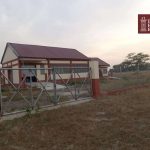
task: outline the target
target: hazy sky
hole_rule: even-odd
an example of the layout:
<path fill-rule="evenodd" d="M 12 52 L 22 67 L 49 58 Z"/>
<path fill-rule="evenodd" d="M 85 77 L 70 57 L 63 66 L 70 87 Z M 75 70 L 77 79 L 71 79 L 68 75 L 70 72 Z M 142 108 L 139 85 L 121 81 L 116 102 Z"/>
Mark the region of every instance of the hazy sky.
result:
<path fill-rule="evenodd" d="M 150 14 L 150 0 L 81 0 L 0 0 L 0 59 L 2 55 L 7 42 L 15 42 L 20 43 L 42 45 L 62 47 L 74 48 L 80 51 L 86 55 L 92 57 L 98 57 L 104 60 L 113 65 L 122 61 L 128 53 L 133 52 L 142 52 L 150 54 L 150 34 L 138 34 L 137 25 L 137 20 L 138 14 L 142 13 L 146 13 Z"/>

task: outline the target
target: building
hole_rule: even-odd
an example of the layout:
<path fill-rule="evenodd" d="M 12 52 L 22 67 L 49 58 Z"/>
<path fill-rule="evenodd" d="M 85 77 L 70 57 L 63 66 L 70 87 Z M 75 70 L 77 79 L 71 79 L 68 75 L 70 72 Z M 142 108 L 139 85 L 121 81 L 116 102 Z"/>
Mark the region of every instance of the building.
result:
<path fill-rule="evenodd" d="M 61 74 L 63 79 L 68 79 L 70 75 L 70 70 L 69 68 L 75 67 L 88 67 L 89 65 L 89 58 L 75 49 L 66 48 L 52 47 L 45 46 L 31 45 L 21 44 L 11 43 L 7 43 L 2 58 L 1 63 L 3 68 L 11 68 L 15 69 L 20 68 L 37 68 L 36 72 L 35 73 L 33 69 L 32 80 L 34 82 L 36 82 L 36 77 L 40 80 L 41 81 L 46 81 L 48 76 L 48 75 L 52 73 L 48 70 L 44 70 L 43 68 L 50 68 L 57 67 L 57 71 Z M 28 69 L 23 71 L 19 70 L 14 71 L 10 69 L 9 69 L 5 71 L 5 75 L 7 76 L 9 80 L 16 84 L 20 83 L 22 80 L 24 75 L 28 76 L 26 81 L 28 81 L 29 77 L 29 73 Z M 35 78 L 33 74 L 37 74 Z M 82 72 L 82 68 L 80 70 L 80 72 Z M 7 82 L 8 81 L 4 82 L 7 83 Z M 81 76 L 82 78 L 82 73 Z M 52 79 L 52 74 L 51 77 Z"/>
<path fill-rule="evenodd" d="M 56 68 L 57 73 L 61 74 L 61 78 L 65 80 L 69 79 L 71 75 L 71 68 L 78 67 L 79 67 L 78 71 L 80 72 L 80 78 L 84 78 L 86 70 L 89 66 L 90 61 L 94 60 L 98 61 L 99 65 L 100 74 L 107 77 L 108 73 L 107 69 L 110 65 L 98 58 L 89 58 L 80 52 L 75 49 L 66 48 L 54 47 L 45 46 L 33 45 L 22 44 L 12 43 L 7 43 L 2 58 L 1 63 L 3 68 L 9 68 L 4 71 L 4 73 L 9 80 L 10 81 L 15 84 L 19 84 L 23 79 L 25 75 L 26 79 L 26 83 L 32 80 L 32 82 L 37 82 L 37 79 L 41 81 L 47 81 L 48 77 L 51 77 L 48 79 L 53 79 L 53 75 L 51 70 L 46 70 L 43 68 Z M 32 70 L 32 76 L 29 70 L 17 70 L 17 68 L 35 68 L 35 70 Z M 5 84 L 9 83 L 8 82 L 5 78 Z M 59 80 L 59 78 L 57 75 L 56 79 Z"/>
<path fill-rule="evenodd" d="M 96 57 L 91 58 L 93 57 L 89 58 L 90 60 L 94 60 L 98 61 L 99 65 L 99 73 L 100 77 L 107 77 L 108 75 L 108 67 L 110 67 L 110 64 L 109 64 L 102 60 Z"/>

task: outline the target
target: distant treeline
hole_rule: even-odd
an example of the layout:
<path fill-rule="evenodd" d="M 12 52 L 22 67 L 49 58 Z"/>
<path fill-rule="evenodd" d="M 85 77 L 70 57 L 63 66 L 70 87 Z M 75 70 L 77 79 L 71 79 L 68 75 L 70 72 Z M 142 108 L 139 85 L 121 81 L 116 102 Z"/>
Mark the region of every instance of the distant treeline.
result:
<path fill-rule="evenodd" d="M 121 63 L 113 66 L 113 71 L 116 72 L 122 72 L 135 71 L 139 71 L 150 70 L 150 63 L 148 61 L 150 60 L 150 56 L 148 54 L 140 53 L 129 53 L 126 57 L 126 59 Z"/>

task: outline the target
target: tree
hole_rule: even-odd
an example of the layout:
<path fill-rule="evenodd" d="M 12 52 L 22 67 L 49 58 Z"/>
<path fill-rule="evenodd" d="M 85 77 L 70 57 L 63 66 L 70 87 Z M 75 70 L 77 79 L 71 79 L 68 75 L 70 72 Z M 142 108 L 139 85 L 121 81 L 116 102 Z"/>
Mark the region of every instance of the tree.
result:
<path fill-rule="evenodd" d="M 148 54 L 140 53 L 135 54 L 137 53 L 129 53 L 126 57 L 124 61 L 120 64 L 116 65 L 113 66 L 114 70 L 115 71 L 119 72 L 120 70 L 124 72 L 129 71 L 141 70 L 145 70 L 149 68 L 149 65 L 148 60 L 150 60 L 150 56 Z"/>
<path fill-rule="evenodd" d="M 114 72 L 121 72 L 122 71 L 121 64 L 117 64 L 119 65 L 115 65 L 113 66 Z"/>
<path fill-rule="evenodd" d="M 135 53 L 130 53 L 126 56 L 126 60 L 127 60 L 131 62 L 133 61 L 133 57 L 137 54 Z"/>
<path fill-rule="evenodd" d="M 144 67 L 149 59 L 150 59 L 148 54 L 139 53 L 133 56 L 133 62 L 136 67 L 138 70 L 142 69 L 142 67 Z"/>
<path fill-rule="evenodd" d="M 130 69 L 132 66 L 132 61 L 131 60 L 127 60 L 126 58 L 126 60 L 122 62 L 122 65 L 124 69 L 122 70 L 126 71 L 130 71 Z"/>

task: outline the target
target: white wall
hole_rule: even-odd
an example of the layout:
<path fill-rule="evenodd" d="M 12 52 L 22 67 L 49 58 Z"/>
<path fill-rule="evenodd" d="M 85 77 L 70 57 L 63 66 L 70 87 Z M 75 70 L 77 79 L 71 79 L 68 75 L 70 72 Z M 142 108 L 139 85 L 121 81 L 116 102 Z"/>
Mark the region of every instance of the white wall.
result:
<path fill-rule="evenodd" d="M 99 65 L 98 61 L 94 60 L 91 60 L 89 64 L 89 67 L 90 65 L 92 76 L 91 74 L 92 78 L 93 79 L 99 79 Z"/>
<path fill-rule="evenodd" d="M 44 73 L 43 75 L 42 73 L 41 75 L 40 65 L 36 65 L 37 70 L 38 68 L 37 72 L 37 76 L 39 80 L 45 80 L 45 76 L 46 73 L 47 75 L 48 74 L 48 70 L 45 70 L 45 74 Z M 48 66 L 46 65 L 43 66 L 46 68 L 48 68 Z"/>
<path fill-rule="evenodd" d="M 13 82 L 14 84 L 18 84 L 19 82 L 19 70 L 11 70 L 13 71 L 12 75 L 13 73 Z M 18 66 L 14 66 L 12 67 L 13 69 L 18 68 Z"/>
<path fill-rule="evenodd" d="M 8 71 L 6 70 L 4 70 L 4 74 L 6 77 L 7 79 L 8 77 Z M 8 84 L 8 82 L 5 78 L 5 83 Z"/>
<path fill-rule="evenodd" d="M 11 81 L 15 84 L 18 84 L 19 82 L 19 70 L 10 70 L 12 71 L 11 75 L 12 73 L 12 80 L 14 81 Z M 7 81 L 6 77 L 7 79 L 8 77 L 8 69 L 6 69 L 5 71 L 4 69 L 4 74 L 6 78 L 5 77 L 5 84 L 11 84 Z M 13 66 L 12 69 L 14 69 L 18 68 L 18 66 Z"/>
<path fill-rule="evenodd" d="M 70 61 L 59 61 L 54 60 L 50 61 L 50 64 L 70 64 Z"/>
<path fill-rule="evenodd" d="M 3 60 L 2 64 L 3 63 L 9 61 L 10 61 L 17 58 L 17 57 L 14 53 L 11 47 L 8 46 L 5 53 Z"/>
<path fill-rule="evenodd" d="M 64 79 L 69 79 L 71 76 L 71 74 L 60 74 L 58 75 L 57 73 L 55 78 L 57 79 L 55 80 L 61 80 L 61 78 Z M 51 75 L 51 79 L 53 79 L 53 75 Z M 60 77 L 58 76 L 60 75 Z"/>
<path fill-rule="evenodd" d="M 88 64 L 88 61 L 72 61 L 72 64 Z"/>

